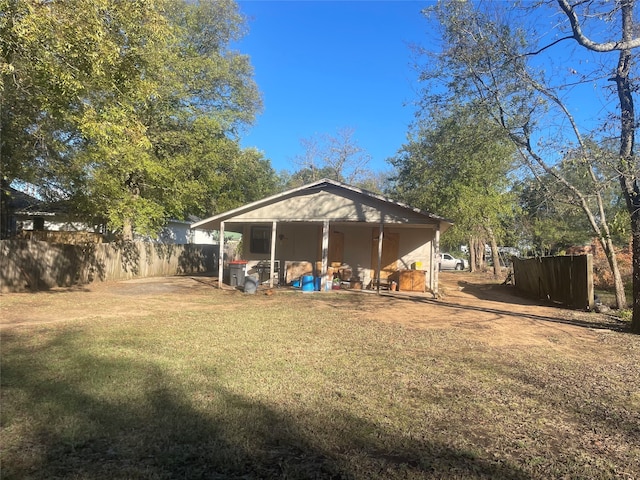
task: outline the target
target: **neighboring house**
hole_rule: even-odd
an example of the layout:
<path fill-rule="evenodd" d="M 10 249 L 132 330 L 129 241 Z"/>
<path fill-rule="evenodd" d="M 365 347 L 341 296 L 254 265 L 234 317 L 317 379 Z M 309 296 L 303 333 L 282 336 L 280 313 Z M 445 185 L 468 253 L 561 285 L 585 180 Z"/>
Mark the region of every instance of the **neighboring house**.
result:
<path fill-rule="evenodd" d="M 217 235 L 213 232 L 202 230 L 193 230 L 189 227 L 193 222 L 199 220 L 195 217 L 191 218 L 187 221 L 183 221 L 174 219 L 170 219 L 160 232 L 156 241 L 169 244 L 189 244 L 216 245 L 218 242 Z"/>
<path fill-rule="evenodd" d="M 437 292 L 438 275 L 437 260 L 440 235 L 453 224 L 440 217 L 379 195 L 332 180 L 324 179 L 264 199 L 194 223 L 192 229 L 218 230 L 223 238 L 228 231 L 242 233 L 242 249 L 238 254 L 248 262 L 248 271 L 267 271 L 266 280 L 271 286 L 278 282 L 290 283 L 301 276 L 314 275 L 320 279 L 322 291 L 327 290 L 334 278 L 379 289 L 395 280 L 402 282 L 403 277 L 411 278 L 417 288 L 404 289 Z M 222 262 L 219 266 L 219 278 L 224 278 Z M 225 241 L 219 245 L 222 252 Z"/>
<path fill-rule="evenodd" d="M 74 239 L 81 241 L 102 241 L 101 226 L 78 221 L 70 216 L 62 202 L 48 203 L 9 186 L 7 198 L 7 216 L 6 223 L 2 226 L 7 229 L 4 234 L 7 238 L 16 237 L 29 238 L 39 240 L 56 241 L 72 243 Z"/>
<path fill-rule="evenodd" d="M 219 232 L 210 230 L 200 229 L 191 229 L 191 224 L 200 220 L 200 219 L 194 216 L 190 216 L 188 221 L 184 221 L 172 219 L 168 221 L 166 226 L 162 229 L 158 236 L 157 242 L 172 244 L 218 245 Z M 233 232 L 228 232 L 225 236 L 225 240 L 238 243 L 242 235 Z"/>

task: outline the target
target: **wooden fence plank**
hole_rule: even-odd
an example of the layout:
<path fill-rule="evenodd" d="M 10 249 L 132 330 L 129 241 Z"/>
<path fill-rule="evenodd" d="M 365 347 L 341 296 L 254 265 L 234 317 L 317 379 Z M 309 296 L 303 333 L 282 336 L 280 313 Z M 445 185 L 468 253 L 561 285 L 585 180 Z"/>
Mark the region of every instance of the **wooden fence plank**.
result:
<path fill-rule="evenodd" d="M 86 284 L 97 281 L 121 280 L 147 276 L 162 276 L 216 271 L 218 245 L 193 245 L 157 244 L 139 242 L 131 243 L 90 243 L 82 245 L 64 245 L 32 240 L 13 239 L 0 241 L 0 292 L 9 292 L 29 290 L 44 290 L 55 287 L 65 287 L 73 285 Z"/>
<path fill-rule="evenodd" d="M 584 309 L 593 309 L 594 305 L 593 272 L 593 261 L 592 254 L 587 255 L 544 257 L 525 259 L 513 258 L 514 276 L 516 288 L 526 294 L 575 308 Z"/>

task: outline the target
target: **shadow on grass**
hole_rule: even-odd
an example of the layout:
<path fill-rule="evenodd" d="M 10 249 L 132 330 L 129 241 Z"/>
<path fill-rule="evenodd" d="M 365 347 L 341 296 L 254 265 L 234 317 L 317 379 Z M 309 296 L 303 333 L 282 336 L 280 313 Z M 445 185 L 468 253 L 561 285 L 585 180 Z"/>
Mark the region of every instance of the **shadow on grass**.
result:
<path fill-rule="evenodd" d="M 383 292 L 378 293 L 383 297 L 387 297 L 396 301 L 404 302 L 431 304 L 458 310 L 464 310 L 481 312 L 494 314 L 501 317 L 505 317 L 524 318 L 532 320 L 571 325 L 587 328 L 612 330 L 622 332 L 631 332 L 629 323 L 612 316 L 598 315 L 594 314 L 592 319 L 584 320 L 576 318 L 562 318 L 559 316 L 546 316 L 517 311 L 508 310 L 508 304 L 519 305 L 538 305 L 540 304 L 522 299 L 521 303 L 517 301 L 496 300 L 495 298 L 481 297 L 477 296 L 486 300 L 491 300 L 497 303 L 505 303 L 505 308 L 490 308 L 481 306 L 467 305 L 449 302 L 443 300 L 408 294 L 402 294 Z M 559 312 L 564 310 L 568 312 L 574 311 L 556 306 Z M 364 293 L 354 291 L 353 294 L 357 295 L 361 295 Z M 552 305 L 544 305 L 546 306 L 555 307 Z"/>
<path fill-rule="evenodd" d="M 524 472 L 502 460 L 483 458 L 478 454 L 425 438 L 419 439 L 393 433 L 380 426 L 342 411 L 328 410 L 304 411 L 293 406 L 280 408 L 231 392 L 215 375 L 215 371 L 201 371 L 206 378 L 194 388 L 186 388 L 182 380 L 166 373 L 160 363 L 142 361 L 133 348 L 127 356 L 125 338 L 122 358 L 88 354 L 82 347 L 86 333 L 78 331 L 63 333 L 36 349 L 25 346 L 26 338 L 10 335 L 3 338 L 2 384 L 3 394 L 3 430 L 2 477 L 6 479 L 29 478 L 102 478 L 187 479 L 253 478 L 324 479 L 363 478 L 492 478 L 523 479 L 528 477 Z"/>

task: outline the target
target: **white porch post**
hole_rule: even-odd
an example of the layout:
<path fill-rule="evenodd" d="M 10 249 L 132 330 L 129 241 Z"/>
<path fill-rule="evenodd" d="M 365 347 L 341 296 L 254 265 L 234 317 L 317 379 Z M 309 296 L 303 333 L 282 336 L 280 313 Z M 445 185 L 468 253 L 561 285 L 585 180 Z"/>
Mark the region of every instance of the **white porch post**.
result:
<path fill-rule="evenodd" d="M 429 288 L 433 293 L 434 289 L 434 267 L 433 269 L 435 255 L 434 252 L 434 245 L 435 239 L 433 238 L 432 237 L 429 243 L 430 245 L 430 265 L 428 273 L 429 275 Z M 434 236 L 435 238 L 435 234 L 434 232 Z"/>
<path fill-rule="evenodd" d="M 269 284 L 270 288 L 273 288 L 274 284 L 273 278 L 274 274 L 275 257 L 276 241 L 277 236 L 276 234 L 277 222 L 273 220 L 272 225 L 271 243 L 270 274 L 270 280 Z"/>
<path fill-rule="evenodd" d="M 219 239 L 219 246 L 218 269 L 218 284 L 219 288 L 222 288 L 223 278 L 224 256 L 224 222 L 220 222 Z"/>
<path fill-rule="evenodd" d="M 436 298 L 438 297 L 439 269 L 439 264 L 438 260 L 440 256 L 440 250 L 439 246 L 440 238 L 440 226 L 439 223 L 435 231 L 434 246 L 434 254 L 432 259 L 433 269 L 433 285 L 432 289 L 434 297 Z"/>
<path fill-rule="evenodd" d="M 321 284 L 321 291 L 326 291 L 328 264 L 329 230 L 329 221 L 325 220 L 323 223 L 322 242 L 322 261 Z"/>
<path fill-rule="evenodd" d="M 384 224 L 381 220 L 379 227 L 378 245 L 377 278 L 376 277 L 377 285 L 377 291 L 379 295 L 380 290 L 381 274 L 382 260 L 383 244 L 383 240 Z"/>

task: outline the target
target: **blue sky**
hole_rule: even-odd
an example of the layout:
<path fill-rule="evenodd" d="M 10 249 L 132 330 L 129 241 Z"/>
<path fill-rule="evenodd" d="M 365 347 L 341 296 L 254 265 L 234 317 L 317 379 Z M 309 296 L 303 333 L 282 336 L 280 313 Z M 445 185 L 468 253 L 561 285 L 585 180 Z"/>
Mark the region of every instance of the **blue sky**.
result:
<path fill-rule="evenodd" d="M 419 11 L 429 4 L 425 1 L 302 1 L 240 0 L 240 11 L 249 18 L 249 34 L 237 45 L 240 52 L 250 55 L 255 71 L 255 79 L 263 96 L 264 110 L 253 127 L 242 135 L 242 146 L 260 149 L 276 171 L 298 169 L 294 159 L 305 151 L 299 141 L 326 134 L 334 136 L 343 128 L 353 128 L 355 142 L 371 156 L 370 169 L 376 171 L 391 169 L 386 159 L 394 155 L 404 142 L 414 113 L 411 103 L 416 99 L 417 75 L 412 66 L 411 44 L 424 44 L 428 38 L 426 21 Z"/>

